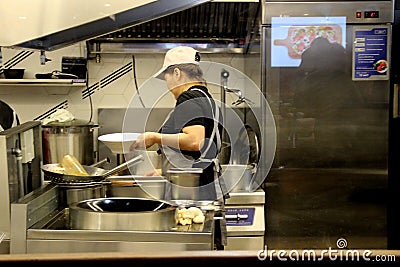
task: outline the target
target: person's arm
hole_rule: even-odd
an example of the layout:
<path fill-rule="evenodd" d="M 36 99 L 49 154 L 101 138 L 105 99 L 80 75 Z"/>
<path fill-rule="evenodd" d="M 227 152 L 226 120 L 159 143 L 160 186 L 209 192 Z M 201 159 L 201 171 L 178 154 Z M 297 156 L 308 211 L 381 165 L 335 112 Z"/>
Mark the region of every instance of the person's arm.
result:
<path fill-rule="evenodd" d="M 187 126 L 182 129 L 182 133 L 174 134 L 165 134 L 153 132 L 147 132 L 141 135 L 131 147 L 131 150 L 150 147 L 155 144 L 160 144 L 182 150 L 193 151 L 200 151 L 200 150 L 204 144 L 205 132 L 204 126 L 200 125 L 190 125 L 192 126 Z"/>

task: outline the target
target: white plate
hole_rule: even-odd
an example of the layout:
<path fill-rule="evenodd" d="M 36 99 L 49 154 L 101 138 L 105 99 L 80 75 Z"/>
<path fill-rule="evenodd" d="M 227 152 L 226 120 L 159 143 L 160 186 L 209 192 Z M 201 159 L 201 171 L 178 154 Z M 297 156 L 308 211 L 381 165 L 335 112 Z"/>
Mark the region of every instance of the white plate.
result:
<path fill-rule="evenodd" d="M 140 134 L 141 133 L 112 133 L 108 134 L 102 135 L 98 137 L 98 140 L 104 143 L 113 153 L 118 154 L 125 154 L 130 152 L 130 147 L 137 139 Z"/>

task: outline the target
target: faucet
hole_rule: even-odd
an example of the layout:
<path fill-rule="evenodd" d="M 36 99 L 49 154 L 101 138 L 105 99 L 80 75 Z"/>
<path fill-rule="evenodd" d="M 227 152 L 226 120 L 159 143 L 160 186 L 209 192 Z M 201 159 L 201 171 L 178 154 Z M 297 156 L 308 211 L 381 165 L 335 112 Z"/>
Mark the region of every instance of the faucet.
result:
<path fill-rule="evenodd" d="M 252 101 L 244 97 L 241 91 L 242 90 L 229 88 L 227 86 L 227 81 L 229 76 L 229 72 L 227 70 L 223 69 L 221 71 L 221 93 L 222 103 L 226 104 L 226 97 L 225 92 L 227 92 L 234 93 L 238 98 L 237 100 L 232 103 L 232 105 L 239 105 L 242 103 L 246 103 L 255 104 Z"/>
<path fill-rule="evenodd" d="M 234 93 L 238 98 L 237 100 L 232 103 L 232 105 L 236 105 L 236 106 L 241 104 L 242 103 L 247 103 L 254 104 L 254 102 L 250 100 L 243 96 L 242 91 L 238 89 L 226 88 L 224 89 L 228 92 Z"/>
<path fill-rule="evenodd" d="M 47 58 L 44 50 L 41 50 L 40 53 L 40 63 L 41 65 L 45 65 L 46 63 L 46 62 L 51 61 L 51 59 Z"/>

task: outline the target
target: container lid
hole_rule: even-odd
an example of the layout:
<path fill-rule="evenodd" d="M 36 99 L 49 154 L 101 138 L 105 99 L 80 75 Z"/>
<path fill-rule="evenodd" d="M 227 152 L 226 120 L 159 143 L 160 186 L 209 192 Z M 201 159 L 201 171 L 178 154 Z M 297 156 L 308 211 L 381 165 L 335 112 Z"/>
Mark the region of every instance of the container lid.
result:
<path fill-rule="evenodd" d="M 88 122 L 87 120 L 73 119 L 74 120 L 64 122 L 54 121 L 41 126 L 44 128 L 59 127 L 80 127 L 93 126 L 97 126 L 93 123 L 95 122 Z"/>

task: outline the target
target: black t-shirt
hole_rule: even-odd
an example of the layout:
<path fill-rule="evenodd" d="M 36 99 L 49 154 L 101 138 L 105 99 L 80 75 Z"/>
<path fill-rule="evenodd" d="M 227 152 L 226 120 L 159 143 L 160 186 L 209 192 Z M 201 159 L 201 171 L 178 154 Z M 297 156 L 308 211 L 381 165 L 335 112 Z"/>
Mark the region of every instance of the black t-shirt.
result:
<path fill-rule="evenodd" d="M 18 125 L 19 123 L 18 117 L 15 115 L 14 117 L 14 111 L 9 105 L 4 102 L 0 100 L 0 125 L 3 130 L 5 130 L 13 127 L 14 126 Z"/>
<path fill-rule="evenodd" d="M 205 135 L 206 141 L 202 149 L 206 149 L 214 127 L 215 102 L 211 99 L 207 99 L 203 93 L 193 89 L 198 89 L 202 91 L 210 98 L 212 98 L 205 86 L 193 86 L 179 96 L 176 103 L 175 107 L 170 116 L 161 129 L 161 133 L 173 134 L 180 133 L 184 127 L 195 125 L 201 125 L 205 127 Z M 222 115 L 219 109 L 218 130 L 212 141 L 213 142 L 204 157 L 207 159 L 213 159 L 217 157 L 218 152 L 216 135 L 222 136 Z M 209 163 L 196 163 L 193 167 L 203 168 L 203 173 L 201 176 L 202 185 L 207 184 L 213 181 L 213 165 Z M 179 150 L 182 154 L 193 157 L 195 159 L 199 159 L 203 151 L 191 151 Z"/>

